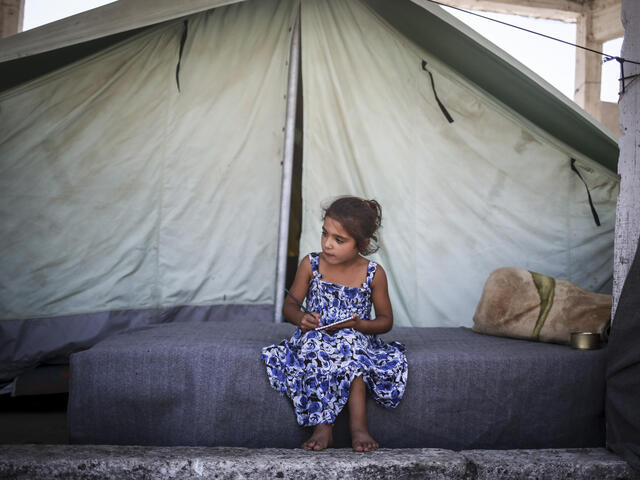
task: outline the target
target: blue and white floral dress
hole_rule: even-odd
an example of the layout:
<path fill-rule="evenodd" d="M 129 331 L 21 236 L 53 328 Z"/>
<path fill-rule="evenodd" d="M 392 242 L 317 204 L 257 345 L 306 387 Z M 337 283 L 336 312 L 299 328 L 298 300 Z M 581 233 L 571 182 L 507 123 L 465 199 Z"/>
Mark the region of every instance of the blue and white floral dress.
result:
<path fill-rule="evenodd" d="M 341 329 L 331 333 L 312 330 L 304 334 L 298 327 L 291 339 L 262 348 L 262 358 L 266 364 L 267 373 L 272 387 L 291 398 L 299 425 L 332 424 L 347 402 L 352 381 L 358 376 L 362 376 L 370 394 L 381 405 L 387 408 L 395 408 L 404 394 L 408 368 L 404 352 L 405 346 L 397 342 L 385 343 L 375 335 L 365 334 L 350 328 Z M 378 264 L 369 261 L 366 280 L 360 288 L 335 284 L 323 281 L 318 269 L 319 256 L 316 252 L 309 255 L 313 274 L 306 299 L 307 311 L 322 313 L 322 325 L 330 324 L 357 314 L 362 320 L 370 320 L 371 306 L 371 285 Z"/>

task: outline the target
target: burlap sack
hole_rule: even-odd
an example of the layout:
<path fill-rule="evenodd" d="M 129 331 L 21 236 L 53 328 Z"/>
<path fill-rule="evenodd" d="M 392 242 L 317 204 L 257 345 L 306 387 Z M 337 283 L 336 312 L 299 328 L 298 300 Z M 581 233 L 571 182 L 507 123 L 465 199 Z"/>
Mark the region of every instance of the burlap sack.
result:
<path fill-rule="evenodd" d="M 597 294 L 583 289 L 569 282 L 521 269 L 506 267 L 493 271 L 484 286 L 483 293 L 475 312 L 473 330 L 480 333 L 554 343 L 569 344 L 571 332 L 589 332 L 602 333 L 608 327 L 612 305 L 612 295 Z"/>

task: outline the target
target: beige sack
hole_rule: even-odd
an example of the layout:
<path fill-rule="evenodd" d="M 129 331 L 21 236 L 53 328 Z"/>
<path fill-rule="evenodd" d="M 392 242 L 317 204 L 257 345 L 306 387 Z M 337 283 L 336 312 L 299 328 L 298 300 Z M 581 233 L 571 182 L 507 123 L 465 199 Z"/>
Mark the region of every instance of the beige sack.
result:
<path fill-rule="evenodd" d="M 590 292 L 568 282 L 525 270 L 510 267 L 506 267 L 493 271 L 487 281 L 475 313 L 473 330 L 480 333 L 546 342 L 569 344 L 571 332 L 589 332 L 602 333 L 609 323 L 612 305 L 612 296 Z"/>

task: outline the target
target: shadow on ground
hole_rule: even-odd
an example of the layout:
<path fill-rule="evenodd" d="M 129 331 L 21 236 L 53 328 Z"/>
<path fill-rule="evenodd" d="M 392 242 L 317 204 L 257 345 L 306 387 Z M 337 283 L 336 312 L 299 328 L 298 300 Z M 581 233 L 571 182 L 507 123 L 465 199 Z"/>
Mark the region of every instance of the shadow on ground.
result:
<path fill-rule="evenodd" d="M 62 393 L 61 394 L 18 396 L 0 395 L 0 444 L 68 444 L 67 419 L 67 412 L 68 394 Z"/>

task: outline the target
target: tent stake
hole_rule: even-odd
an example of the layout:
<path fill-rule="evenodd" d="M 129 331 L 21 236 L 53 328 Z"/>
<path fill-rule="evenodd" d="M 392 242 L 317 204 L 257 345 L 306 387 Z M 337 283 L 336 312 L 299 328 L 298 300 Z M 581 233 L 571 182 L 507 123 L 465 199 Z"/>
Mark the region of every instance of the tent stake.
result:
<path fill-rule="evenodd" d="M 280 213 L 276 279 L 275 292 L 275 303 L 274 320 L 277 324 L 283 321 L 282 312 L 286 275 L 288 244 L 293 164 L 298 82 L 300 38 L 300 12 L 298 12 L 293 32 L 290 50 L 288 84 L 284 143 Z"/>

